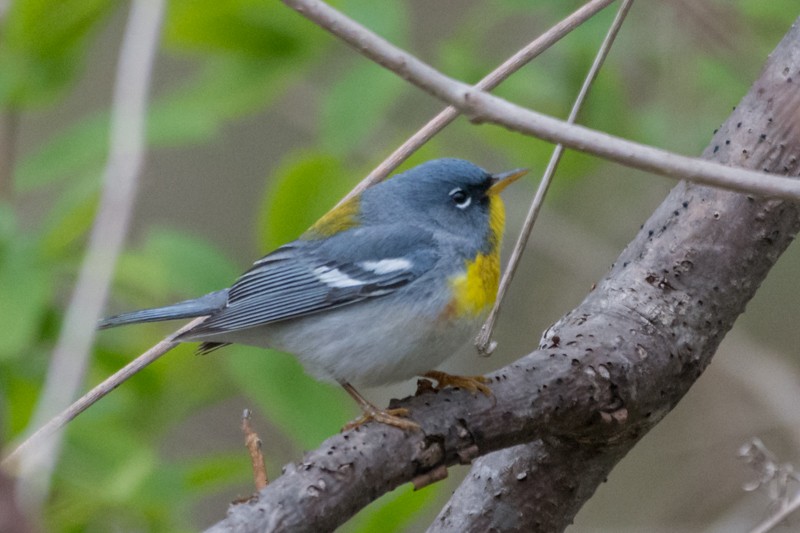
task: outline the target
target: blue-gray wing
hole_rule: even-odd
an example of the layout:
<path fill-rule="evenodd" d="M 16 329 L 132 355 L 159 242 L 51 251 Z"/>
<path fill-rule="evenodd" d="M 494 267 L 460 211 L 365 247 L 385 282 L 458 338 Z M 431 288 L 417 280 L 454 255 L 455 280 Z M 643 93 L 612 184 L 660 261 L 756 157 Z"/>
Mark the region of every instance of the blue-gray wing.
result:
<path fill-rule="evenodd" d="M 425 230 L 406 227 L 380 226 L 368 229 L 362 228 L 350 230 L 321 241 L 296 241 L 280 248 L 256 262 L 250 270 L 241 276 L 229 290 L 227 304 L 192 331 L 191 335 L 244 329 L 311 314 L 389 294 L 413 282 L 432 268 L 438 259 L 437 247 L 433 236 Z"/>

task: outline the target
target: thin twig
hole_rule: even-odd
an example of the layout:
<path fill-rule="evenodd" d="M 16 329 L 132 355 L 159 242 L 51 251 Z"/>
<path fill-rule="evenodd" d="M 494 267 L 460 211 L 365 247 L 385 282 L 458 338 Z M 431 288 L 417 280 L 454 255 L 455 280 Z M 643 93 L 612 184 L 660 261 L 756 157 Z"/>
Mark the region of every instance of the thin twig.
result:
<path fill-rule="evenodd" d="M 163 342 L 144 353 L 127 366 L 112 376 L 81 398 L 26 440 L 2 462 L 6 464 L 16 461 L 19 455 L 35 441 L 61 428 L 76 416 L 137 372 L 174 347 L 174 343 L 165 347 Z M 563 20 L 518 52 L 478 83 L 478 87 L 489 89 L 494 88 L 511 74 L 541 53 L 614 0 L 592 0 Z M 347 196 L 353 195 L 383 178 L 427 140 L 451 122 L 459 113 L 454 107 L 448 107 L 378 167 Z"/>
<path fill-rule="evenodd" d="M 268 485 L 269 483 L 262 451 L 262 442 L 258 435 L 252 428 L 250 423 L 251 413 L 249 409 L 245 409 L 242 415 L 242 422 L 241 426 L 245 437 L 245 445 L 248 450 L 252 466 L 256 491 L 259 491 Z"/>
<path fill-rule="evenodd" d="M 474 86 L 479 89 L 489 91 L 495 88 L 512 74 L 546 50 L 615 0 L 591 0 L 542 34 L 517 52 Z M 417 150 L 459 116 L 461 112 L 451 105 L 444 109 L 391 154 L 354 188 L 346 197 L 341 200 L 340 204 L 360 193 L 368 187 L 384 179 Z"/>
<path fill-rule="evenodd" d="M 788 518 L 788 516 L 796 511 L 800 510 L 800 492 L 795 497 L 784 506 L 781 509 L 752 529 L 750 533 L 766 533 L 768 532 Z"/>
<path fill-rule="evenodd" d="M 478 86 L 490 89 L 495 87 L 524 64 L 537 56 L 568 33 L 615 0 L 592 0 L 563 20 L 518 52 L 480 82 Z M 159 344 L 140 356 L 130 364 L 81 398 L 26 440 L 3 461 L 4 465 L 16 461 L 19 453 L 34 441 L 45 436 L 62 427 L 80 413 L 165 352 L 172 348 L 174 344 L 159 352 Z M 420 146 L 444 127 L 458 115 L 458 111 L 452 107 L 448 107 L 394 153 L 348 194 L 348 198 L 383 178 Z M 197 323 L 193 322 L 181 330 L 181 332 Z M 128 371 L 129 367 L 136 370 Z"/>
<path fill-rule="evenodd" d="M 118 255 L 128 228 L 139 173 L 144 161 L 144 143 L 147 94 L 158 43 L 164 8 L 164 0 L 133 0 L 123 40 L 116 76 L 111 118 L 110 152 L 103 176 L 103 189 L 98 212 L 91 233 L 87 250 L 52 358 L 43 392 L 29 427 L 36 428 L 74 398 L 83 381 L 97 320 L 104 304 Z M 30 498 L 30 505 L 37 506 L 48 490 L 50 475 L 57 461 L 61 440 L 59 434 L 52 434 L 50 439 L 41 442 L 37 449 L 28 449 L 20 459 L 20 490 Z"/>
<path fill-rule="evenodd" d="M 272 482 L 252 505 L 238 506 L 210 531 L 263 530 L 280 523 L 284 530 L 326 531 L 335 529 L 359 509 L 382 494 L 442 464 L 451 465 L 463 462 L 461 451 L 475 446 L 481 454 L 540 438 L 538 451 L 525 445 L 528 476 L 523 481 L 502 454 L 480 461 L 491 469 L 474 471 L 474 483 L 458 507 L 465 520 L 450 521 L 459 512 L 452 506 L 441 531 L 486 531 L 511 517 L 518 530 L 563 530 L 616 464 L 678 402 L 711 359 L 720 342 L 797 231 L 798 207 L 790 202 L 746 201 L 740 196 L 683 182 L 670 193 L 594 291 L 546 332 L 541 349 L 497 371 L 492 388 L 497 404 L 487 407 L 485 399 L 450 389 L 401 401 L 392 407 L 408 407 L 425 431 L 411 434 L 367 424 L 357 431 L 331 437 Z M 780 173 L 800 151 L 800 130 L 794 127 L 800 101 L 780 73 L 787 67 L 797 73 L 800 27 L 798 23 L 772 53 L 760 78 L 713 138 L 704 156 L 723 161 L 745 149 L 757 154 L 742 163 Z M 773 117 L 775 149 L 758 148 L 758 123 Z M 668 265 L 677 266 L 669 272 L 680 274 L 680 287 L 666 290 L 652 274 Z M 607 420 L 601 415 L 619 412 L 621 405 L 628 410 L 628 421 Z M 517 490 L 521 484 L 533 484 L 541 490 Z M 676 362 L 675 349 L 690 362 Z M 530 496 L 524 502 L 513 497 L 517 492 Z M 704 306 L 682 305 L 702 299 Z M 709 323 L 708 308 L 717 310 Z M 765 233 L 776 237 L 765 242 Z"/>
<path fill-rule="evenodd" d="M 558 144 L 555 148 L 528 212 L 499 286 L 497 298 L 493 307 L 475 340 L 475 344 L 479 354 L 488 357 L 496 347 L 497 343 L 491 340 L 495 323 L 508 288 L 515 274 L 546 195 L 564 151 L 564 145 Z M 624 0 L 602 43 L 579 92 L 567 120 L 570 124 L 574 123 L 593 83 L 608 54 L 634 0 Z"/>
<path fill-rule="evenodd" d="M 800 481 L 792 463 L 780 463 L 775 454 L 771 452 L 759 438 L 754 437 L 740 448 L 739 457 L 755 471 L 757 477 L 744 485 L 743 489 L 749 492 L 759 489 L 766 489 L 773 503 L 772 508 L 778 508 L 775 512 L 755 527 L 750 533 L 766 533 L 779 524 L 800 507 L 800 492 L 796 493 L 793 499 L 788 498 L 790 484 Z"/>
<path fill-rule="evenodd" d="M 372 32 L 319 0 L 283 0 L 287 5 L 349 44 L 362 54 L 433 95 L 458 108 L 476 122 L 490 122 L 529 135 L 584 152 L 589 153 L 635 168 L 679 180 L 686 179 L 706 185 L 763 196 L 796 200 L 800 199 L 800 181 L 735 167 L 731 167 L 705 160 L 683 156 L 576 125 L 521 107 L 448 77 Z M 800 128 L 800 123 L 790 126 Z"/>
<path fill-rule="evenodd" d="M 41 444 L 42 439 L 52 435 L 122 383 L 181 343 L 173 339 L 201 323 L 207 317 L 199 317 L 168 336 L 89 391 L 63 411 L 51 419 L 34 433 L 28 437 L 3 459 L 1 465 L 11 471 L 17 471 L 20 459 Z"/>

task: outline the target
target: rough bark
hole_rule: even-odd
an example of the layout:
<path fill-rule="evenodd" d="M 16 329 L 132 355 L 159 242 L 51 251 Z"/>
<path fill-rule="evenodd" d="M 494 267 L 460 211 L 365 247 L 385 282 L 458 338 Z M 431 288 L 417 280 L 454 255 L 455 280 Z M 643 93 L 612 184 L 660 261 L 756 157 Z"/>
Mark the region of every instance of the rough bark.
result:
<path fill-rule="evenodd" d="M 577 494 L 591 495 L 617 462 L 653 424 L 669 412 L 707 366 L 722 339 L 779 256 L 799 229 L 798 206 L 789 202 L 765 200 L 685 183 L 677 185 L 625 250 L 595 292 L 548 331 L 544 339 L 561 338 L 561 342 L 573 343 L 575 321 L 583 321 L 585 316 L 604 317 L 620 339 L 610 349 L 621 351 L 609 370 L 626 407 L 630 437 L 607 443 L 583 443 L 577 447 L 573 439 L 555 439 L 518 446 L 479 458 L 464 481 L 428 531 L 550 531 L 563 529 L 571 522 L 584 500 Z M 715 134 L 702 157 L 726 164 L 797 176 L 800 153 L 800 28 L 796 23 L 770 57 L 762 73 L 745 98 Z M 623 321 L 643 321 L 625 332 Z M 563 490 L 547 489 L 564 481 Z"/>
<path fill-rule="evenodd" d="M 611 270 L 579 306 L 546 331 L 537 350 L 491 375 L 493 400 L 455 390 L 424 394 L 397 403 L 409 409 L 424 431 L 409 434 L 374 423 L 330 438 L 298 464 L 287 465 L 283 474 L 259 494 L 257 501 L 233 507 L 226 518 L 208 531 L 330 531 L 378 496 L 411 479 L 423 483 L 436 478 L 446 466 L 482 457 L 430 530 L 436 531 L 562 531 L 608 473 L 636 442 L 671 410 L 708 365 L 718 345 L 800 227 L 800 209 L 792 202 L 757 198 L 682 182 L 675 188 L 617 260 Z M 800 26 L 796 23 L 769 59 L 758 81 L 715 135 L 702 157 L 727 164 L 797 176 L 800 139 Z"/>

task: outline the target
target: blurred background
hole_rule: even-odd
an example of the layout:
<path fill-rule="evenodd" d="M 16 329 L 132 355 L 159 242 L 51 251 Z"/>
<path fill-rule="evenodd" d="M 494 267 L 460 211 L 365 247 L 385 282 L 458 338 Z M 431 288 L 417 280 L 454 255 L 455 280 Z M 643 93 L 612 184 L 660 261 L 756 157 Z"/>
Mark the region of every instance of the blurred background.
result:
<path fill-rule="evenodd" d="M 174 302 L 228 286 L 253 260 L 301 232 L 443 106 L 439 102 L 371 63 L 278 2 L 251 0 L 174 0 L 169 2 L 154 73 L 148 117 L 148 154 L 135 202 L 133 226 L 117 269 L 106 314 Z M 129 6 L 108 0 L 0 1 L 0 404 L 0 443 L 8 443 L 27 430 L 93 222 L 107 150 L 110 98 Z M 252 408 L 272 478 L 358 414 L 343 390 L 309 379 L 291 356 L 232 346 L 200 358 L 188 344 L 174 350 L 71 423 L 40 522 L 43 531 L 194 531 L 222 519 L 230 501 L 252 493 L 252 473 L 239 428 L 242 408 Z M 626 457 L 579 515 L 570 531 L 742 531 L 764 518 L 771 504 L 767 491 L 743 492 L 742 485 L 758 476 L 736 456 L 741 445 L 758 435 L 781 461 L 800 465 L 800 376 L 797 286 L 800 253 L 795 246 L 785 254 L 725 341 L 714 362 L 679 406 Z M 579 120 L 594 128 L 687 155 L 698 155 L 757 76 L 766 57 L 800 13 L 795 0 L 664 0 L 635 4 Z M 498 350 L 487 360 L 467 346 L 444 369 L 463 374 L 489 373 L 535 348 L 542 330 L 580 302 L 674 183 L 569 151 L 565 156 L 497 327 Z M 472 83 L 582 3 L 570 0 L 480 2 L 456 0 L 384 2 L 344 0 L 333 5 L 449 75 Z M 421 150 L 404 168 L 435 157 L 462 157 L 493 171 L 530 166 L 532 173 L 508 195 L 508 243 L 512 243 L 553 146 L 497 128 L 460 119 Z M 614 3 L 498 88 L 496 94 L 550 115 L 565 117 L 617 8 Z M 455 466 L 447 480 L 414 493 L 405 485 L 363 510 L 341 531 L 423 531 L 467 470 Z M 84 384 L 95 385 L 178 326 L 157 323 L 100 332 Z M 379 405 L 414 392 L 414 382 L 362 391 Z"/>

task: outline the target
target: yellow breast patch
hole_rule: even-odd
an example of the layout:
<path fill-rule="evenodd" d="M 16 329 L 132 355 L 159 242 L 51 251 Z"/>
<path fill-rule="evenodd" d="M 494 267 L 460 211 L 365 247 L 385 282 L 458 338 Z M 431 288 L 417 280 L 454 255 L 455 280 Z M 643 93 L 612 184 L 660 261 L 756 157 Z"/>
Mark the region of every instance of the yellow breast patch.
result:
<path fill-rule="evenodd" d="M 472 260 L 466 261 L 464 272 L 450 279 L 453 294 L 453 298 L 445 311 L 444 315 L 448 317 L 477 316 L 488 310 L 495 302 L 499 284 L 500 266 L 500 251 L 505 221 L 505 209 L 502 200 L 497 196 L 490 196 L 489 221 L 489 235 L 490 251 L 486 253 L 480 253 Z"/>
<path fill-rule="evenodd" d="M 451 279 L 451 284 L 453 292 L 453 300 L 448 311 L 456 316 L 477 316 L 487 310 L 495 302 L 499 281 L 500 265 L 499 249 L 487 255 L 481 253 L 472 261 L 468 261 L 466 265 L 466 271 L 462 274 Z"/>

